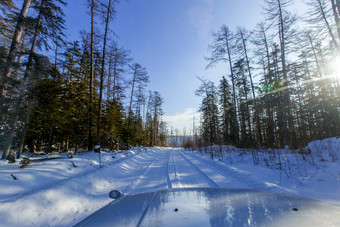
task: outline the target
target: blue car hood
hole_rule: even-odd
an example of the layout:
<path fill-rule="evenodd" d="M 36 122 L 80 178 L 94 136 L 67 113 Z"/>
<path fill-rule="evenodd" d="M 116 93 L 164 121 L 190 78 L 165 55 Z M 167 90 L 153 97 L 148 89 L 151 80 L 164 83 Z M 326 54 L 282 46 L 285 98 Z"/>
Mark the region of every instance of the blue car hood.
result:
<path fill-rule="evenodd" d="M 340 207 L 334 206 L 324 202 L 291 196 L 284 194 L 243 189 L 198 188 L 176 189 L 167 189 L 154 192 L 123 196 L 97 211 L 76 225 L 77 226 L 189 226 L 294 226 L 340 226 Z"/>

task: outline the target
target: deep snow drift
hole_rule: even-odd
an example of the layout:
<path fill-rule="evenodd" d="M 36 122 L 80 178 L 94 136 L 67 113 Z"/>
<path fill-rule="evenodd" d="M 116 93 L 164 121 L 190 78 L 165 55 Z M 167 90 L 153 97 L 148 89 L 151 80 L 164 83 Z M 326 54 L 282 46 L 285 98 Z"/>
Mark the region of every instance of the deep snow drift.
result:
<path fill-rule="evenodd" d="M 293 152 L 285 149 L 277 150 L 244 150 L 231 147 L 212 147 L 195 152 L 171 148 L 135 149 L 131 151 L 117 153 L 109 152 L 102 152 L 102 169 L 99 164 L 98 153 L 92 152 L 74 155 L 73 159 L 68 159 L 65 154 L 55 155 L 66 158 L 40 162 L 33 162 L 23 169 L 19 168 L 19 160 L 13 164 L 7 164 L 7 161 L 0 161 L 0 226 L 69 226 L 75 224 L 112 200 L 108 196 L 108 192 L 113 189 L 117 189 L 126 194 L 132 194 L 165 188 L 212 187 L 231 188 L 246 188 L 267 191 L 281 192 L 325 201 L 340 206 L 340 139 L 333 138 L 320 141 L 315 141 L 311 143 L 303 150 Z M 10 175 L 16 176 L 17 181 Z"/>

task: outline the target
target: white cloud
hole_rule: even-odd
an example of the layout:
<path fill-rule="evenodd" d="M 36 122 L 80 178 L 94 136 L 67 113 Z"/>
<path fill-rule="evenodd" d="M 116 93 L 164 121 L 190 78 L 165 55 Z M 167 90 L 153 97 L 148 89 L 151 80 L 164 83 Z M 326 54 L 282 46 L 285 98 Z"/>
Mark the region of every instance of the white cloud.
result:
<path fill-rule="evenodd" d="M 210 34 L 211 26 L 213 20 L 213 16 L 212 12 L 213 10 L 214 0 L 200 0 L 196 1 L 196 4 L 189 8 L 188 12 L 189 18 L 194 28 L 195 28 L 199 38 L 203 39 L 207 38 Z"/>
<path fill-rule="evenodd" d="M 166 122 L 169 127 L 169 131 L 171 126 L 174 128 L 172 129 L 176 129 L 180 130 L 181 133 L 183 129 L 186 128 L 187 133 L 188 131 L 188 130 L 192 129 L 193 122 L 193 118 L 195 118 L 196 126 L 198 126 L 200 115 L 195 109 L 191 108 L 188 108 L 184 110 L 184 112 L 173 115 L 163 116 L 163 120 Z"/>

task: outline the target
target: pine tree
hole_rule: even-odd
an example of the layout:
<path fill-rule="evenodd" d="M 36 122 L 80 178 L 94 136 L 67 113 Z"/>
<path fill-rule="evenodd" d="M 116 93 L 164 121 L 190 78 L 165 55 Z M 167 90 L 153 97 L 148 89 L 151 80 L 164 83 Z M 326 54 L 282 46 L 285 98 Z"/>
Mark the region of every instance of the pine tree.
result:
<path fill-rule="evenodd" d="M 16 8 L 12 0 L 8 0 L 4 1 L 1 1 L 0 4 L 0 12 L 2 16 L 0 19 L 0 27 L 2 28 L 0 32 L 0 37 L 2 37 L 3 41 L 7 40 L 12 32 L 11 26 L 12 28 L 12 26 L 10 22 L 10 12 L 11 12 L 17 9 Z"/>
<path fill-rule="evenodd" d="M 40 37 L 39 47 L 43 43 L 46 48 L 49 49 L 48 38 L 52 37 L 52 34 L 58 34 L 63 35 L 64 23 L 62 9 L 51 0 L 42 0 L 39 2 L 33 2 L 33 8 L 38 12 L 38 16 L 34 21 L 35 23 L 32 40 L 25 73 L 19 84 L 20 92 L 18 100 L 16 104 L 18 108 L 27 109 L 29 111 L 33 104 L 29 101 L 24 103 L 26 94 L 30 93 L 39 79 L 44 75 L 37 69 L 44 68 L 49 68 L 50 62 L 43 56 L 36 54 L 35 50 L 38 43 L 38 37 Z M 14 131 L 18 120 L 21 113 L 21 109 L 18 109 L 13 111 L 13 119 L 17 119 L 11 122 L 8 143 L 2 158 L 8 153 L 12 143 Z M 27 14 L 27 9 L 25 8 L 29 2 L 24 2 L 23 8 L 20 16 Z M 17 37 L 18 34 L 14 33 L 14 44 L 20 36 Z M 3 73 L 9 73 L 7 76 L 11 73 L 11 66 Z M 57 0 L 58 4 L 66 5 L 66 3 L 61 0 Z M 8 59 L 13 57 L 10 50 L 8 57 Z M 20 26 L 17 26 L 18 30 L 17 30 L 20 34 Z M 27 132 L 22 132 L 24 136 Z M 7 62 L 11 63 L 11 59 Z M 24 124 L 28 124 L 28 122 L 24 122 Z M 29 120 L 29 117 L 25 118 Z"/>
<path fill-rule="evenodd" d="M 24 0 L 23 5 L 19 15 L 18 16 L 16 27 L 13 36 L 10 48 L 8 53 L 6 62 L 2 77 L 2 82 L 1 80 L 0 87 L 1 91 L 0 96 L 1 108 L 4 104 L 5 99 L 6 95 L 6 87 L 9 82 L 13 68 L 13 64 L 19 48 L 19 45 L 22 33 L 24 26 L 25 19 L 31 3 L 31 0 Z M 9 7 L 11 4 L 5 6 Z"/>
<path fill-rule="evenodd" d="M 202 103 L 200 107 L 200 111 L 202 112 L 202 116 L 201 131 L 203 141 L 205 146 L 216 144 L 220 143 L 219 132 L 218 107 L 217 109 L 217 95 L 216 88 L 213 82 L 204 80 L 205 79 L 197 78 L 202 82 L 201 86 L 194 92 L 198 96 L 203 96 Z"/>
<path fill-rule="evenodd" d="M 234 131 L 233 129 L 234 125 L 233 121 L 234 119 L 234 115 L 233 110 L 234 112 L 233 103 L 233 99 L 231 90 L 232 90 L 229 84 L 227 79 L 223 76 L 221 80 L 220 79 L 220 83 L 218 91 L 219 97 L 219 101 L 221 108 L 221 124 L 222 142 L 226 144 L 232 144 L 233 142 L 233 137 L 232 135 Z"/>
<path fill-rule="evenodd" d="M 241 133 L 241 143 L 247 146 L 248 145 L 249 146 L 254 144 L 253 140 L 251 119 L 251 114 L 250 110 L 249 105 L 248 95 L 250 91 L 247 78 L 246 77 L 246 71 L 247 65 L 245 59 L 242 58 L 240 59 L 234 63 L 235 77 L 235 83 L 238 88 L 239 94 L 239 101 L 240 111 Z"/>

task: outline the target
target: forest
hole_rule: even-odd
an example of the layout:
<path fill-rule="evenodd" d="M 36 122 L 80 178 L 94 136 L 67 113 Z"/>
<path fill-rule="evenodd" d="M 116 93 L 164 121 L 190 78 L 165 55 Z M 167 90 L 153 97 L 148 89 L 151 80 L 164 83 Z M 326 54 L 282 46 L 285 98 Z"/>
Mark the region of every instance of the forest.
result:
<path fill-rule="evenodd" d="M 314 140 L 340 136 L 340 0 L 312 0 L 306 1 L 306 14 L 297 16 L 294 12 L 294 2 L 290 0 L 263 0 L 263 19 L 254 30 L 248 30 L 240 26 L 233 31 L 225 25 L 213 33 L 213 41 L 209 46 L 209 54 L 206 58 L 208 70 L 218 64 L 226 64 L 229 71 L 222 75 L 218 85 L 208 79 L 198 77 L 202 84 L 194 93 L 202 98 L 200 109 L 201 116 L 200 127 L 193 128 L 194 138 L 183 146 L 209 146 L 215 144 L 230 144 L 239 147 L 260 147 L 281 148 L 287 146 L 291 148 L 299 148 Z"/>
<path fill-rule="evenodd" d="M 3 150 L 2 159 L 6 158 L 11 150 L 17 150 L 17 158 L 25 150 L 32 152 L 73 151 L 93 150 L 97 146 L 114 150 L 119 143 L 121 150 L 136 145 L 166 146 L 167 125 L 162 119 L 164 101 L 159 91 L 149 91 L 147 87 L 150 76 L 146 68 L 134 60 L 130 51 L 119 44 L 112 27 L 120 0 L 87 0 L 88 30 L 80 30 L 79 40 L 71 40 L 67 37 L 64 10 L 68 2 L 61 0 L 25 0 L 19 1 L 7 0 L 0 2 L 0 90 L 0 150 Z M 200 124 L 194 125 L 192 132 L 182 146 L 232 145 L 239 147 L 299 148 L 314 140 L 340 136 L 340 5 L 339 0 L 309 0 L 305 2 L 306 13 L 302 15 L 294 14 L 294 0 L 263 0 L 263 19 L 253 31 L 240 26 L 232 30 L 225 24 L 213 33 L 206 58 L 206 70 L 210 69 L 218 64 L 224 64 L 228 70 L 217 83 L 203 77 L 198 77 L 202 85 L 195 90 L 195 95 L 202 97 Z"/>
<path fill-rule="evenodd" d="M 63 9 L 67 6 L 67 1 L 59 0 L 28 0 L 18 1 L 6 0 L 0 2 L 0 42 L 0 87 L 1 91 L 0 104 L 1 111 L 0 124 L 0 150 L 3 150 L 2 159 L 6 158 L 12 148 L 16 150 L 19 159 L 24 149 L 31 152 L 73 151 L 92 150 L 97 146 L 114 150 L 119 143 L 120 149 L 125 149 L 130 145 L 165 145 L 165 124 L 162 120 L 163 111 L 161 105 L 165 102 L 158 91 L 148 91 L 149 75 L 146 68 L 132 59 L 131 52 L 118 44 L 117 39 L 110 25 L 114 21 L 119 0 L 109 0 L 105 1 L 91 0 L 83 3 L 88 5 L 89 31 L 80 31 L 80 40 L 69 40 L 65 33 L 65 17 Z"/>
<path fill-rule="evenodd" d="M 257 226 L 340 226 L 340 0 L 69 0 L 0 0 L 0 226 Z"/>

